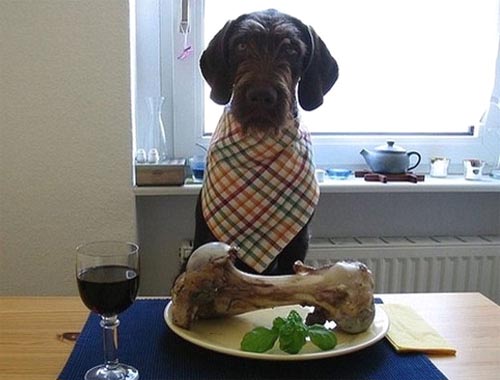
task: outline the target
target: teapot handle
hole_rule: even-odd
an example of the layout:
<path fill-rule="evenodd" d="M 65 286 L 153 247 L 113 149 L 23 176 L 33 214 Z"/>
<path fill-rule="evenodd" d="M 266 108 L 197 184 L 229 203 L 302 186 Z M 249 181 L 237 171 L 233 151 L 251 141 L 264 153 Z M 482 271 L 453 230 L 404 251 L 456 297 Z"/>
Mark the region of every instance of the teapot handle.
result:
<path fill-rule="evenodd" d="M 416 155 L 417 157 L 417 161 L 414 165 L 409 167 L 407 170 L 409 171 L 417 167 L 421 161 L 421 157 L 420 153 L 419 153 L 415 151 L 411 151 L 407 153 L 407 154 L 409 158 L 411 155 Z"/>

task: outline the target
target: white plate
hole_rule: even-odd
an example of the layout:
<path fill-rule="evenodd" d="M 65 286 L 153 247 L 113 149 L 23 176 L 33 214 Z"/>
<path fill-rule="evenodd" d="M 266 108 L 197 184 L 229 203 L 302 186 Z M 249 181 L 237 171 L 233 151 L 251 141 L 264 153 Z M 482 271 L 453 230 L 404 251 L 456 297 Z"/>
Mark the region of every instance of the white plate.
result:
<path fill-rule="evenodd" d="M 245 352 L 240 349 L 240 343 L 244 335 L 249 331 L 258 326 L 271 327 L 274 319 L 279 316 L 286 318 L 290 310 L 294 309 L 304 317 L 313 309 L 306 307 L 302 307 L 298 305 L 278 307 L 251 312 L 227 318 L 199 320 L 195 321 L 191 329 L 187 330 L 176 325 L 172 322 L 171 307 L 171 301 L 165 309 L 164 314 L 165 321 L 172 331 L 182 338 L 196 345 L 218 352 L 230 355 L 248 358 L 266 360 L 288 360 L 292 361 L 318 359 L 343 355 L 360 350 L 372 345 L 382 339 L 387 333 L 389 326 L 389 318 L 382 308 L 376 305 L 376 312 L 374 321 L 367 331 L 357 334 L 348 334 L 335 330 L 338 343 L 334 350 L 323 351 L 308 341 L 298 354 L 292 355 L 280 350 L 277 343 L 274 348 L 264 353 Z"/>

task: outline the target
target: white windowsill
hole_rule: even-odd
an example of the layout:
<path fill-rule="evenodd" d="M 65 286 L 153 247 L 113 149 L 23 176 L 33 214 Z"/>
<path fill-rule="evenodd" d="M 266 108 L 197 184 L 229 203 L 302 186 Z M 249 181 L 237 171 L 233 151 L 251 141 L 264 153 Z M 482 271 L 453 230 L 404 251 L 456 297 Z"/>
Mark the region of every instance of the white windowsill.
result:
<path fill-rule="evenodd" d="M 361 178 L 356 178 L 352 177 L 345 180 L 334 180 L 328 179 L 319 185 L 321 193 L 388 193 L 435 192 L 500 192 L 500 180 L 485 176 L 481 180 L 475 181 L 466 180 L 460 175 L 449 176 L 446 178 L 433 178 L 427 175 L 424 181 L 416 183 L 404 182 L 392 182 L 386 183 L 372 182 L 368 182 Z M 201 184 L 190 184 L 182 186 L 160 186 L 142 187 L 134 186 L 134 192 L 136 196 L 158 196 L 197 195 L 201 188 Z"/>

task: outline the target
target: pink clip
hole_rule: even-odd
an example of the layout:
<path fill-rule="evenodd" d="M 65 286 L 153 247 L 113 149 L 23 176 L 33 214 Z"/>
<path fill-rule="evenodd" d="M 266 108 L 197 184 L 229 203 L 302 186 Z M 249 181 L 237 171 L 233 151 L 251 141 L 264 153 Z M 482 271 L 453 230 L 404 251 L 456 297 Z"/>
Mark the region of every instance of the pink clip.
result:
<path fill-rule="evenodd" d="M 188 46 L 184 48 L 184 49 L 181 53 L 176 59 L 183 60 L 187 58 L 192 54 L 193 50 L 191 46 Z"/>

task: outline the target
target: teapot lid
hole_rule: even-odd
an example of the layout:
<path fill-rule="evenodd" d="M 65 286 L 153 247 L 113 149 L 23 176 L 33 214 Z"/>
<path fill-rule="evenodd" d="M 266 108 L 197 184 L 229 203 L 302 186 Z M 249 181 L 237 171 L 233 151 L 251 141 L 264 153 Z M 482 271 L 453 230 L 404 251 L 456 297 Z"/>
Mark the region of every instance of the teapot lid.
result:
<path fill-rule="evenodd" d="M 381 145 L 376 147 L 375 150 L 379 152 L 394 153 L 406 153 L 405 149 L 397 145 L 395 145 L 395 141 L 390 140 L 385 143 L 387 144 Z"/>

